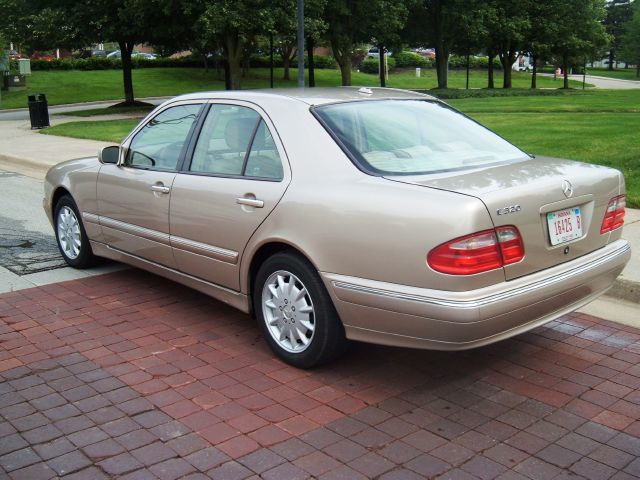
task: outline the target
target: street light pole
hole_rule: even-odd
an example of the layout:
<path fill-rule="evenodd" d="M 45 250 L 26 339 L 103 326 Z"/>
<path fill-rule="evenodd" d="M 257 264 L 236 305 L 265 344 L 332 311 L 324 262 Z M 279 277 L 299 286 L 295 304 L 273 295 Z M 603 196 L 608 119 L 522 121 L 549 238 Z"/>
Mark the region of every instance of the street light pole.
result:
<path fill-rule="evenodd" d="M 297 44 L 298 66 L 298 87 L 303 89 L 305 85 L 304 74 L 304 0 L 297 0 L 298 25 L 297 34 Z"/>

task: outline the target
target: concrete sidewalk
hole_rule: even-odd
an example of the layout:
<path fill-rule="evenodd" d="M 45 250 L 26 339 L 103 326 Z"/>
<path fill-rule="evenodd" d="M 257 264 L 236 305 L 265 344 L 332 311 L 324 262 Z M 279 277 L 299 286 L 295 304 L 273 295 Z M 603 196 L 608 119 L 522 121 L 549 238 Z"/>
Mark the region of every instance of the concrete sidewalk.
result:
<path fill-rule="evenodd" d="M 13 116 L 0 112 L 0 168 L 32 177 L 42 179 L 51 166 L 68 159 L 96 155 L 97 151 L 110 143 L 87 140 L 82 140 L 41 134 L 30 129 L 29 120 L 15 120 Z M 640 251 L 640 210 L 628 208 L 623 235 L 631 244 L 634 254 L 631 260 L 610 292 L 610 296 L 635 303 L 640 303 L 640 256 L 636 253 Z M 128 117 L 112 115 L 101 117 L 84 117 L 58 116 L 54 114 L 51 118 L 52 125 L 70 121 L 112 119 Z M 79 109 L 82 105 L 59 107 L 58 111 L 71 111 Z M 151 103 L 159 103 L 164 99 L 142 99 Z M 109 106 L 109 102 L 104 102 L 97 105 Z M 95 108 L 97 104 L 85 105 Z M 587 308 L 588 313 L 595 313 Z"/>

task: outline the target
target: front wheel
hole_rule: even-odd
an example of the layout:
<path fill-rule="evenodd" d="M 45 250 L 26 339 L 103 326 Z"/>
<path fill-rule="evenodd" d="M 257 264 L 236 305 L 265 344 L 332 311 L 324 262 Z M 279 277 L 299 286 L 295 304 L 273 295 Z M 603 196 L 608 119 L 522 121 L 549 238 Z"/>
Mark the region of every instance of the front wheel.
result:
<path fill-rule="evenodd" d="M 278 253 L 267 259 L 259 269 L 254 283 L 253 294 L 254 309 L 266 340 L 273 351 L 286 362 L 299 368 L 308 368 L 325 363 L 335 358 L 343 352 L 347 343 L 343 327 L 331 300 L 315 269 L 305 259 L 290 253 Z"/>
<path fill-rule="evenodd" d="M 72 267 L 81 269 L 92 266 L 95 262 L 95 257 L 93 254 L 76 205 L 72 198 L 68 195 L 65 195 L 60 198 L 55 207 L 54 217 L 56 238 L 59 249 L 66 263 Z"/>

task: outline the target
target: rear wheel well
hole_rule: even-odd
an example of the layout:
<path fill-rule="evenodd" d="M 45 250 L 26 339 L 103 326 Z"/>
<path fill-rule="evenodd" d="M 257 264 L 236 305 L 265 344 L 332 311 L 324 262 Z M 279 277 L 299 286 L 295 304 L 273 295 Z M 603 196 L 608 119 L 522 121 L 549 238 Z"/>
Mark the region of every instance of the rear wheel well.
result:
<path fill-rule="evenodd" d="M 288 244 L 280 242 L 273 242 L 262 245 L 255 253 L 252 258 L 249 270 L 249 274 L 248 295 L 251 300 L 253 293 L 253 291 L 256 275 L 260 267 L 268 258 L 277 253 L 284 252 L 292 253 L 298 255 L 315 268 L 308 258 L 300 251 L 294 247 Z M 251 311 L 251 315 L 255 315 L 253 308 L 253 301 L 250 300 L 249 304 Z"/>

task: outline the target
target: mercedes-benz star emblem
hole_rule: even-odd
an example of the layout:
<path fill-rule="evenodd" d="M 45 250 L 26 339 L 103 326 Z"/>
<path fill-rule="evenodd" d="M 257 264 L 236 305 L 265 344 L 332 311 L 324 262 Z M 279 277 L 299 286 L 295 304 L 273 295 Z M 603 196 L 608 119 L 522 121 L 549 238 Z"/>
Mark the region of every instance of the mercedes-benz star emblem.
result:
<path fill-rule="evenodd" d="M 572 197 L 574 191 L 572 185 L 569 181 L 565 179 L 562 183 L 562 189 L 564 194 L 566 198 L 568 198 Z"/>

